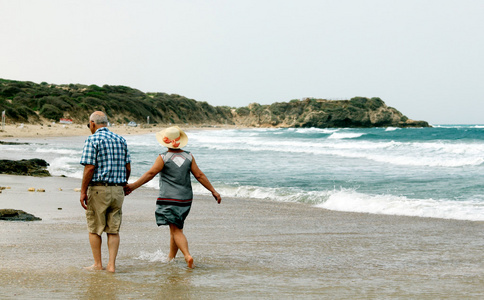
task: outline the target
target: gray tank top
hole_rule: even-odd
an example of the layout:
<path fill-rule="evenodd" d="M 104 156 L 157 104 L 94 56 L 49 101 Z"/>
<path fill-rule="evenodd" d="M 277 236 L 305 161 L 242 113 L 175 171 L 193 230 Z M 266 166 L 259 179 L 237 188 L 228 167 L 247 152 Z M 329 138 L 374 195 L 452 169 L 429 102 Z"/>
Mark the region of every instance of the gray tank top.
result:
<path fill-rule="evenodd" d="M 192 156 L 189 152 L 186 151 L 177 153 L 167 151 L 161 154 L 164 162 L 164 166 L 162 170 L 159 174 L 160 175 L 159 184 L 159 196 L 158 200 L 192 200 L 193 196 L 190 173 L 191 168 Z"/>

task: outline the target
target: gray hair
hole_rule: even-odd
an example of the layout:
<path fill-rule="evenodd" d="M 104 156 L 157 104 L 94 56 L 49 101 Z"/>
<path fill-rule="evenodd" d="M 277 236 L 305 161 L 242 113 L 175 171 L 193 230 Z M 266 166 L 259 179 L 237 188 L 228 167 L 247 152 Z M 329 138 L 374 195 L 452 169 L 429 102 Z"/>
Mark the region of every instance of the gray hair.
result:
<path fill-rule="evenodd" d="M 102 112 L 101 111 L 97 111 L 92 114 L 91 113 L 90 120 L 92 121 L 96 124 L 108 124 L 108 120 L 106 115 Z"/>

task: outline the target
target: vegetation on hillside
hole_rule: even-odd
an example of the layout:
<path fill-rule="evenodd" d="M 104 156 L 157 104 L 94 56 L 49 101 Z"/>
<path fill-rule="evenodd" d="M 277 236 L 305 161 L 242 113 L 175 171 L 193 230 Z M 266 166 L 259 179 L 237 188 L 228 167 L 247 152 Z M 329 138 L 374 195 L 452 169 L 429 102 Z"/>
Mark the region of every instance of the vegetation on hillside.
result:
<path fill-rule="evenodd" d="M 214 125 L 223 124 L 261 127 L 316 127 L 320 128 L 337 127 L 386 127 L 390 126 L 407 127 L 429 127 L 427 122 L 410 120 L 394 108 L 386 106 L 380 98 L 355 97 L 349 100 L 341 100 L 335 101 L 311 98 L 274 103 L 270 105 L 263 105 L 253 103 L 246 107 L 233 108 L 226 106 L 214 106 L 175 94 L 157 93 L 144 93 L 136 89 L 124 86 L 105 86 L 75 84 L 61 85 L 49 84 L 45 82 L 38 83 L 0 79 L 0 111 L 5 110 L 9 122 L 41 123 L 47 121 L 57 121 L 61 118 L 70 118 L 76 123 L 85 123 L 92 112 L 98 110 L 104 111 L 112 123 L 126 123 L 130 121 L 145 123 L 149 116 L 150 123 L 169 124 Z"/>
<path fill-rule="evenodd" d="M 229 107 L 214 107 L 205 102 L 199 102 L 179 95 L 162 93 L 144 93 L 138 90 L 124 86 L 105 86 L 75 84 L 63 85 L 48 84 L 44 82 L 39 84 L 31 82 L 16 81 L 0 79 L 0 110 L 5 110 L 8 119 L 17 122 L 26 122 L 37 123 L 44 119 L 58 122 L 60 118 L 70 118 L 76 123 L 82 123 L 87 121 L 89 116 L 93 111 L 100 110 L 106 113 L 111 122 L 124 123 L 131 121 L 145 122 L 149 116 L 150 123 L 225 123 L 231 121 L 232 115 Z"/>

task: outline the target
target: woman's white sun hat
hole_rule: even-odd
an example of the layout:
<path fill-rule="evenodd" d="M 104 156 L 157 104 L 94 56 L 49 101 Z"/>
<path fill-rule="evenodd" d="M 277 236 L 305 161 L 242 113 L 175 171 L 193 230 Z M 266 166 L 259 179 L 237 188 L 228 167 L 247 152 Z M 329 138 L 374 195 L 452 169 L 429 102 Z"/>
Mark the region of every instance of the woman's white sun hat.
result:
<path fill-rule="evenodd" d="M 182 148 L 187 145 L 188 141 L 187 135 L 177 126 L 173 126 L 165 129 L 161 131 L 156 133 L 156 139 L 161 145 L 171 149 L 178 149 Z"/>

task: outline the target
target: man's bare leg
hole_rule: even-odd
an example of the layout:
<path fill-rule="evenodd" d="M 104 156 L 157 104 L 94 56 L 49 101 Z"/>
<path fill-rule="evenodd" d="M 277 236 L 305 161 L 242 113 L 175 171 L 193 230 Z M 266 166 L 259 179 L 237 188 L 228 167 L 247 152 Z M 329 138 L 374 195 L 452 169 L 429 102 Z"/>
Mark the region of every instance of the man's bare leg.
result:
<path fill-rule="evenodd" d="M 86 267 L 85 269 L 92 270 L 101 270 L 103 269 L 102 264 L 101 252 L 102 238 L 101 236 L 94 233 L 89 233 L 89 239 L 92 252 L 94 260 L 94 264 L 90 267 Z"/>
<path fill-rule="evenodd" d="M 170 251 L 168 257 L 168 261 L 169 261 L 173 260 L 176 256 L 177 253 L 179 249 L 175 242 L 173 235 L 170 232 Z"/>
<path fill-rule="evenodd" d="M 120 243 L 120 238 L 119 234 L 111 234 L 107 234 L 108 238 L 108 242 L 109 260 L 106 270 L 109 272 L 115 272 L 115 263 Z"/>
<path fill-rule="evenodd" d="M 173 237 L 174 241 L 176 245 L 183 254 L 187 263 L 188 268 L 193 268 L 194 266 L 194 262 L 192 257 L 189 252 L 188 246 L 188 242 L 185 235 L 184 236 L 183 230 L 178 228 L 177 226 L 173 224 L 169 224 L 170 228 L 170 233 Z"/>

